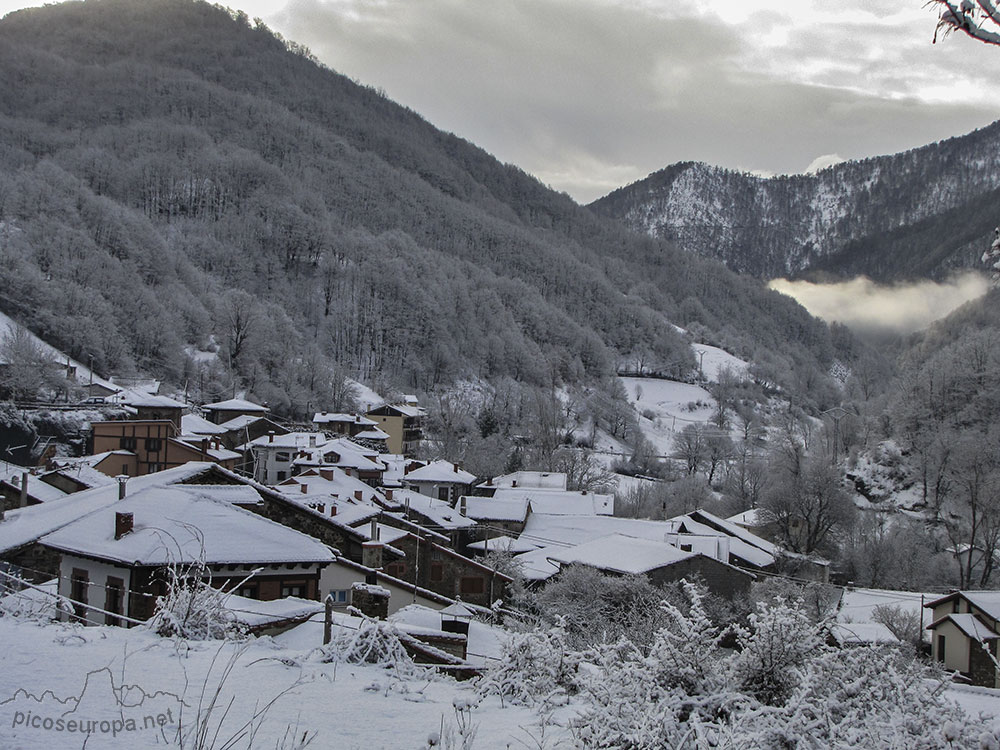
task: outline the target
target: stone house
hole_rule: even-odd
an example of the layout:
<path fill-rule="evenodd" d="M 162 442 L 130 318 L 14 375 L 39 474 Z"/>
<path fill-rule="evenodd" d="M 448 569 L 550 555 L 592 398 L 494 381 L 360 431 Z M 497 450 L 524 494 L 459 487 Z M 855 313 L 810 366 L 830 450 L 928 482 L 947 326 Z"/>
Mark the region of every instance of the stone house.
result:
<path fill-rule="evenodd" d="M 932 612 L 932 623 L 926 627 L 932 632 L 932 658 L 948 669 L 959 673 L 975 685 L 1000 689 L 1000 668 L 997 663 L 1000 634 L 1000 591 L 956 591 L 925 604 Z"/>

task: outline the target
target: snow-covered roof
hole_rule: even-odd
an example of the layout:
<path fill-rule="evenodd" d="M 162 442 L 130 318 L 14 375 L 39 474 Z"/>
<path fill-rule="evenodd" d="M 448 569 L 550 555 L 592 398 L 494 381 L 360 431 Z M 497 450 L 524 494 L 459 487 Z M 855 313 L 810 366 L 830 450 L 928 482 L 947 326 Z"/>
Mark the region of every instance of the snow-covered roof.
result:
<path fill-rule="evenodd" d="M 471 543 L 467 545 L 468 549 L 485 552 L 488 551 L 498 551 L 510 553 L 515 555 L 539 549 L 542 545 L 526 540 L 516 539 L 505 535 L 502 535 Z"/>
<path fill-rule="evenodd" d="M 767 521 L 763 512 L 758 508 L 754 508 L 734 515 L 726 519 L 729 523 L 748 528 L 756 528 L 766 525 Z"/>
<path fill-rule="evenodd" d="M 945 622 L 950 621 L 962 631 L 966 636 L 978 640 L 993 640 L 1000 639 L 1000 636 L 990 628 L 985 625 L 977 616 L 970 613 L 951 613 L 936 621 L 927 627 L 927 629 L 935 629 Z"/>
<path fill-rule="evenodd" d="M 475 475 L 463 470 L 455 464 L 445 460 L 437 460 L 405 474 L 402 481 L 406 482 L 464 484 L 470 484 L 476 480 Z"/>
<path fill-rule="evenodd" d="M 523 488 L 519 486 L 515 488 L 505 488 L 497 489 L 493 496 L 494 501 L 516 501 L 525 500 L 530 501 L 532 512 L 559 515 L 563 514 L 576 515 L 584 514 L 603 515 L 614 515 L 614 496 L 583 491 L 550 490 L 535 488 Z"/>
<path fill-rule="evenodd" d="M 884 624 L 872 622 L 858 623 L 851 623 L 837 622 L 831 626 L 830 633 L 834 640 L 841 645 L 886 644 L 899 644 L 899 639 Z"/>
<path fill-rule="evenodd" d="M 219 461 L 235 460 L 241 458 L 242 454 L 233 451 L 221 446 L 215 445 L 207 444 L 202 452 L 202 441 L 208 438 L 196 435 L 194 436 L 182 436 L 176 440 L 210 457 L 214 460 Z"/>
<path fill-rule="evenodd" d="M 319 412 L 314 415 L 313 420 L 313 424 L 347 423 L 371 426 L 378 424 L 377 422 L 365 416 L 345 413 L 335 413 Z"/>
<path fill-rule="evenodd" d="M 378 428 L 371 428 L 357 433 L 354 437 L 361 439 L 372 440 L 387 440 L 391 437 L 389 434 Z"/>
<path fill-rule="evenodd" d="M 183 486 L 196 490 L 201 494 L 209 497 L 214 500 L 242 506 L 259 505 L 263 502 L 261 495 L 254 487 L 244 484 L 227 485 L 219 484 L 207 484 L 203 485 L 187 483 Z"/>
<path fill-rule="evenodd" d="M 310 449 L 323 445 L 326 441 L 326 436 L 317 432 L 292 432 L 281 435 L 262 435 L 238 448 L 242 450 L 252 447 L 256 448 L 279 449 Z"/>
<path fill-rule="evenodd" d="M 3 521 L 0 521 L 0 553 L 28 544 L 89 514 L 118 502 L 118 488 L 116 483 L 72 494 L 55 503 L 47 503 L 7 512 Z M 128 493 L 135 493 L 151 487 L 164 487 L 185 481 L 216 468 L 216 464 L 201 462 L 190 462 L 181 466 L 127 480 Z"/>
<path fill-rule="evenodd" d="M 559 572 L 559 566 L 549 560 L 552 555 L 564 548 L 557 546 L 548 546 L 533 551 L 515 555 L 514 559 L 518 565 L 519 572 L 526 580 L 537 581 L 547 580 Z"/>
<path fill-rule="evenodd" d="M 135 408 L 185 408 L 186 404 L 180 402 L 167 396 L 159 395 L 152 395 L 144 393 L 139 393 L 132 396 L 123 398 L 121 402 Z"/>
<path fill-rule="evenodd" d="M 70 478 L 83 484 L 88 488 L 92 488 L 116 483 L 114 477 L 108 475 L 89 464 L 81 461 L 75 464 L 58 465 L 51 473 L 57 473 Z M 115 454 L 110 451 L 103 455 L 102 459 Z M 132 452 L 124 452 L 130 455 Z"/>
<path fill-rule="evenodd" d="M 502 488 L 528 488 L 558 490 L 566 491 L 567 485 L 567 474 L 558 472 L 520 471 L 496 477 L 491 481 L 478 485 L 479 489 Z"/>
<path fill-rule="evenodd" d="M 424 416 L 428 413 L 424 408 L 417 406 L 405 404 L 384 404 L 369 411 L 370 414 L 374 410 L 383 408 L 396 411 L 401 415 L 405 417 L 415 417 Z"/>
<path fill-rule="evenodd" d="M 186 435 L 204 435 L 209 436 L 222 434 L 227 431 L 224 427 L 211 422 L 196 414 L 186 414 L 181 416 L 181 432 Z"/>
<path fill-rule="evenodd" d="M 423 517 L 433 524 L 447 530 L 467 528 L 477 525 L 475 521 L 463 515 L 448 503 L 433 497 L 409 490 L 394 490 L 392 502 L 394 507 L 408 506 L 410 511 Z"/>
<path fill-rule="evenodd" d="M 43 481 L 36 475 L 30 475 L 27 486 L 28 495 L 41 503 L 46 503 L 66 497 L 69 493 L 62 490 Z M 12 487 L 16 490 L 20 491 L 21 476 L 17 474 L 3 480 L 4 484 Z"/>
<path fill-rule="evenodd" d="M 723 535 L 728 537 L 730 541 L 730 551 L 733 556 L 759 568 L 764 568 L 774 564 L 776 559 L 775 554 L 768 552 L 756 545 L 749 543 L 736 534 L 729 534 L 685 515 L 676 517 L 666 522 L 675 531 L 701 536 Z"/>
<path fill-rule="evenodd" d="M 357 492 L 361 493 L 361 501 L 368 504 L 386 502 L 383 494 L 361 480 L 351 476 L 339 468 L 330 466 L 319 469 L 311 469 L 288 479 L 277 485 L 275 489 L 296 499 L 302 498 L 317 499 L 331 499 L 335 497 L 351 501 L 357 500 Z M 301 490 L 304 485 L 305 491 Z"/>
<path fill-rule="evenodd" d="M 466 517 L 479 521 L 511 521 L 524 522 L 528 517 L 528 500 L 498 500 L 491 498 L 468 496 L 459 500 L 460 506 L 464 500 Z"/>
<path fill-rule="evenodd" d="M 694 553 L 682 551 L 665 542 L 661 542 L 618 534 L 611 534 L 565 549 L 554 551 L 549 555 L 550 560 L 563 564 L 581 564 L 600 569 L 629 574 L 640 574 L 671 565 L 695 556 Z"/>
<path fill-rule="evenodd" d="M 405 456 L 398 454 L 380 454 L 379 458 L 385 467 L 381 481 L 383 487 L 391 488 L 402 487 L 402 480 L 408 460 Z"/>
<path fill-rule="evenodd" d="M 341 437 L 327 441 L 324 436 L 316 446 L 299 448 L 306 455 L 295 458 L 294 463 L 298 466 L 308 466 L 312 467 L 335 466 L 354 469 L 365 472 L 382 472 L 385 468 L 383 463 L 379 460 L 378 453 L 345 437 Z"/>
<path fill-rule="evenodd" d="M 225 608 L 233 614 L 235 619 L 253 629 L 261 628 L 274 624 L 291 621 L 303 621 L 316 614 L 324 611 L 324 603 L 295 597 L 288 597 L 265 601 L 242 597 L 235 594 L 228 594 L 225 599 Z"/>
<path fill-rule="evenodd" d="M 209 404 L 203 405 L 202 409 L 212 411 L 237 411 L 258 413 L 261 414 L 270 411 L 267 407 L 242 399 L 235 398 Z"/>
<path fill-rule="evenodd" d="M 257 414 L 243 414 L 237 416 L 218 425 L 224 432 L 230 432 L 243 429 L 249 425 L 258 421 L 263 418 Z"/>
<path fill-rule="evenodd" d="M 973 591 L 963 590 L 950 593 L 927 602 L 925 606 L 929 608 L 935 607 L 939 604 L 960 597 L 965 599 L 994 620 L 1000 620 L 1000 591 Z"/>
<path fill-rule="evenodd" d="M 41 543 L 70 554 L 77 554 L 129 564 L 158 565 L 202 561 L 209 563 L 266 564 L 312 562 L 331 562 L 335 557 L 328 547 L 313 538 L 251 512 L 217 500 L 197 487 L 172 485 L 167 487 L 148 487 L 112 504 L 107 504 L 42 537 Z M 133 531 L 115 540 L 116 514 L 123 512 L 133 514 Z"/>
<path fill-rule="evenodd" d="M 775 544 L 725 519 L 719 517 L 703 509 L 698 509 L 687 515 L 692 518 L 717 528 L 727 534 L 735 537 L 772 555 L 777 555 L 781 551 Z"/>

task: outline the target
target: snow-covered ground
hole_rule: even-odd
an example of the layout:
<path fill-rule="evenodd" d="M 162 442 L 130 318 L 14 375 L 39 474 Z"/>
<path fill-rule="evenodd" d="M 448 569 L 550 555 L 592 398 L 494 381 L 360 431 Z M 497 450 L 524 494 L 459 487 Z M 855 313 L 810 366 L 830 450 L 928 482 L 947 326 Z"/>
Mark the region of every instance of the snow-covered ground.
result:
<path fill-rule="evenodd" d="M 727 368 L 736 375 L 741 376 L 745 374 L 749 366 L 747 362 L 717 347 L 704 344 L 693 344 L 692 349 L 695 355 L 699 360 L 699 366 L 705 378 L 710 382 L 717 382 L 721 371 Z"/>
<path fill-rule="evenodd" d="M 874 622 L 873 615 L 874 609 L 881 605 L 898 607 L 906 613 L 915 614 L 921 613 L 923 604 L 942 595 L 938 593 L 926 593 L 857 588 L 844 591 L 837 619 L 841 622 L 850 622 L 861 623 Z M 925 621 L 930 612 L 924 613 Z"/>
<path fill-rule="evenodd" d="M 676 434 L 689 424 L 703 424 L 709 421 L 715 408 L 715 401 L 705 389 L 697 385 L 667 380 L 651 378 L 623 377 L 622 381 L 629 401 L 636 410 L 642 432 L 655 448 L 658 455 L 670 455 L 673 450 L 673 442 Z"/>
<path fill-rule="evenodd" d="M 380 666 L 321 663 L 317 643 L 285 647 L 272 638 L 253 639 L 243 645 L 221 642 L 181 642 L 158 637 L 147 630 L 29 623 L 0 617 L 0 747 L 24 750 L 83 747 L 85 736 L 79 732 L 80 721 L 93 721 L 96 729 L 86 747 L 119 750 L 177 745 L 171 741 L 179 727 L 192 728 L 199 710 L 213 708 L 204 719 L 213 732 L 219 726 L 217 748 L 249 722 L 260 723 L 253 748 L 287 747 L 289 734 L 317 733 L 312 747 L 375 750 L 381 748 L 422 748 L 432 734 L 457 730 L 456 704 L 474 706 L 465 713 L 477 728 L 476 748 L 521 747 L 542 732 L 532 711 L 516 707 L 501 708 L 498 698 L 489 698 L 480 703 L 470 684 L 424 672 L 404 678 Z M 273 701 L 267 713 L 254 722 L 253 715 Z M 549 726 L 546 737 L 561 729 Z M 247 747 L 246 737 L 234 747 Z"/>

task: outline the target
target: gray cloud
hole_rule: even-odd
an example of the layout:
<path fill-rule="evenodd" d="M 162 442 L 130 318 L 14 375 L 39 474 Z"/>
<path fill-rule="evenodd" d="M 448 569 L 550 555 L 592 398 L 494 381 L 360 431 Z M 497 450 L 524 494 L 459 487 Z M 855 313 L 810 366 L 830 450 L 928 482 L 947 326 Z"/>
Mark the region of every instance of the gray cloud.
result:
<path fill-rule="evenodd" d="M 919 98 L 923 88 L 958 75 L 963 81 L 990 77 L 1000 57 L 995 54 L 981 76 L 968 65 L 956 66 L 958 47 L 930 43 L 934 17 L 921 13 L 919 28 L 895 11 L 896 1 L 817 3 L 817 21 L 789 24 L 789 13 L 757 12 L 735 21 L 716 12 L 674 3 L 617 3 L 610 0 L 353 0 L 292 0 L 265 18 L 285 35 L 306 44 L 331 67 L 371 85 L 383 87 L 389 96 L 421 113 L 435 124 L 473 141 L 504 161 L 514 163 L 584 202 L 678 160 L 694 159 L 739 169 L 778 174 L 802 171 L 821 153 L 858 158 L 914 147 L 984 125 L 996 118 L 996 108 L 981 99 L 929 101 Z"/>
<path fill-rule="evenodd" d="M 980 273 L 968 272 L 941 283 L 926 281 L 909 284 L 882 286 L 865 277 L 858 277 L 849 281 L 827 284 L 777 279 L 769 283 L 770 287 L 795 299 L 814 315 L 830 322 L 834 321 L 862 330 L 908 333 L 926 328 L 934 321 L 944 317 L 965 303 L 982 296 L 989 288 L 989 281 Z"/>
<path fill-rule="evenodd" d="M 225 0 L 313 50 L 327 65 L 368 85 L 379 87 L 441 128 L 454 132 L 585 202 L 676 161 L 695 160 L 765 174 L 799 173 L 824 153 L 852 159 L 899 151 L 972 130 L 996 119 L 1000 90 L 1000 52 L 959 36 L 932 46 L 934 17 L 919 1 L 877 0 L 704 0 L 698 4 L 659 0 Z M 24 4 L 29 0 L 0 0 L 0 10 Z"/>

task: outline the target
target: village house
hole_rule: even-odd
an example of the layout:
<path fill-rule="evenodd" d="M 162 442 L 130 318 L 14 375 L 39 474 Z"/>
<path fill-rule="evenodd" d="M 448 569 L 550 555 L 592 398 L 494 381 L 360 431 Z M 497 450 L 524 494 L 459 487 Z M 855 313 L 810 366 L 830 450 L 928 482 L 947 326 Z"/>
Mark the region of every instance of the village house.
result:
<path fill-rule="evenodd" d="M 388 452 L 395 454 L 414 455 L 419 447 L 419 443 L 423 438 L 423 421 L 427 414 L 426 410 L 413 404 L 385 404 L 368 412 L 366 416 L 375 421 L 380 428 L 390 436 L 387 442 Z"/>
<path fill-rule="evenodd" d="M 409 466 L 402 479 L 403 486 L 425 495 L 436 498 L 445 502 L 452 503 L 459 497 L 470 493 L 472 485 L 476 478 L 473 474 L 463 470 L 456 464 L 443 460 L 437 460 L 425 465 L 413 467 Z"/>
<path fill-rule="evenodd" d="M 293 461 L 293 473 L 298 473 L 307 469 L 328 466 L 336 467 L 374 487 L 381 486 L 385 466 L 378 452 L 347 438 L 335 438 L 311 447 L 300 450 Z"/>
<path fill-rule="evenodd" d="M 314 429 L 332 436 L 352 437 L 360 433 L 378 425 L 376 421 L 365 416 L 331 412 L 315 412 L 312 422 Z"/>
<path fill-rule="evenodd" d="M 223 447 L 215 438 L 201 437 L 188 442 L 180 438 L 181 416 L 177 413 L 175 422 L 173 418 L 158 418 L 142 420 L 91 421 L 90 453 L 94 455 L 119 451 L 127 451 L 135 455 L 135 459 L 111 459 L 100 464 L 97 468 L 118 474 L 143 475 L 182 465 L 188 462 L 212 461 L 226 468 L 234 468 L 241 455 Z"/>
<path fill-rule="evenodd" d="M 684 551 L 668 543 L 618 534 L 612 534 L 564 549 L 551 549 L 547 558 L 561 568 L 570 565 L 584 565 L 612 575 L 642 575 L 656 586 L 681 580 L 697 578 L 703 581 L 710 592 L 731 599 L 748 596 L 751 584 L 755 576 L 710 556 L 692 551 Z"/>
<path fill-rule="evenodd" d="M 271 600 L 289 596 L 318 600 L 320 570 L 334 560 L 334 554 L 321 542 L 242 509 L 197 486 L 150 487 L 91 512 L 38 539 L 41 545 L 60 553 L 59 592 L 73 602 L 75 618 L 87 624 L 121 624 L 116 614 L 143 621 L 153 615 L 156 597 L 166 594 L 169 578 L 165 568 L 172 567 L 183 575 L 194 569 L 214 587 L 231 590 L 249 599 Z M 88 605 L 107 611 L 102 613 L 88 611 Z"/>
<path fill-rule="evenodd" d="M 931 611 L 931 624 L 926 627 L 932 634 L 932 658 L 948 669 L 959 673 L 973 684 L 985 687 L 1000 688 L 1000 669 L 997 662 L 1000 637 L 1000 591 L 956 591 L 925 604 Z"/>
<path fill-rule="evenodd" d="M 326 442 L 326 438 L 322 433 L 312 432 L 292 432 L 282 435 L 271 434 L 261 436 L 245 444 L 238 446 L 237 450 L 247 453 L 251 457 L 252 475 L 255 480 L 266 485 L 275 485 L 294 475 L 293 462 L 299 456 L 299 452 L 308 449 L 314 449 Z"/>
<path fill-rule="evenodd" d="M 270 411 L 268 407 L 242 399 L 233 398 L 223 401 L 202 405 L 202 411 L 206 414 L 209 421 L 221 425 L 237 417 L 245 416 L 262 417 Z"/>

